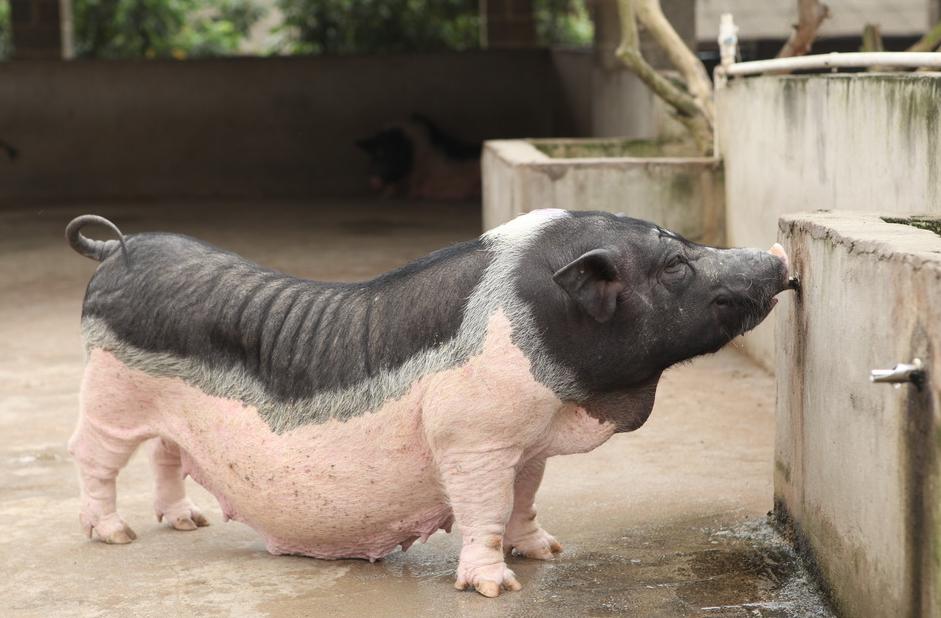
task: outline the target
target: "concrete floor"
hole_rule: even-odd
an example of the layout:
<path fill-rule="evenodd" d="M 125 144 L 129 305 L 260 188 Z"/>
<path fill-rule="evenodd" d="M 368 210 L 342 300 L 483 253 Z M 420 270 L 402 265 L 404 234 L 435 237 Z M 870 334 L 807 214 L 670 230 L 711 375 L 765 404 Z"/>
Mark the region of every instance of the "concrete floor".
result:
<path fill-rule="evenodd" d="M 78 529 L 78 485 L 65 445 L 75 421 L 83 354 L 78 329 L 82 293 L 95 264 L 71 252 L 61 236 L 68 219 L 83 212 L 97 212 L 114 220 L 126 233 L 149 230 L 183 231 L 240 253 L 263 264 L 315 279 L 367 278 L 441 246 L 479 233 L 479 207 L 340 202 L 328 207 L 301 204 L 216 206 L 176 205 L 49 207 L 0 213 L 0 530 L 0 616 L 132 616 L 221 615 L 248 616 L 351 615 L 569 616 L 580 615 L 687 616 L 827 616 L 795 556 L 764 522 L 771 498 L 774 380 L 733 349 L 671 370 L 664 376 L 652 418 L 639 432 L 617 436 L 590 454 L 552 459 L 537 501 L 542 523 L 566 545 L 561 558 L 547 563 L 509 559 L 525 589 L 493 600 L 451 589 L 459 537 L 439 533 L 423 544 L 374 564 L 361 561 L 328 561 L 269 555 L 252 530 L 236 522 L 223 523 L 217 503 L 194 483 L 190 494 L 212 520 L 210 528 L 178 533 L 154 521 L 147 460 L 139 453 L 119 478 L 119 507 L 140 538 L 130 546 L 108 546 L 87 541 Z"/>

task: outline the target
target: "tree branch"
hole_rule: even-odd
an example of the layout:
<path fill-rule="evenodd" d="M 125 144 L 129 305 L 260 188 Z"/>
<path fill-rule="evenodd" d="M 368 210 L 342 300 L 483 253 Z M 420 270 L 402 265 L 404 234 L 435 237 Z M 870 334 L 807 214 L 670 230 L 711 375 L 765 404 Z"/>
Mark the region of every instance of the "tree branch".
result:
<path fill-rule="evenodd" d="M 798 22 L 794 27 L 790 36 L 777 55 L 778 58 L 790 57 L 803 55 L 810 51 L 818 30 L 825 19 L 830 16 L 829 7 L 818 0 L 798 0 Z"/>
<path fill-rule="evenodd" d="M 702 153 L 708 155 L 713 152 L 713 131 L 711 119 L 706 117 L 704 110 L 690 94 L 676 86 L 660 74 L 646 62 L 641 53 L 637 28 L 632 0 L 618 0 L 619 16 L 621 28 L 621 42 L 615 53 L 617 57 L 649 87 L 653 92 L 676 110 L 678 119 L 688 128 Z"/>
<path fill-rule="evenodd" d="M 865 24 L 862 37 L 862 45 L 860 51 L 865 52 L 879 52 L 884 51 L 883 38 L 882 40 L 879 24 Z"/>
<path fill-rule="evenodd" d="M 686 83 L 689 92 L 708 120 L 712 123 L 714 118 L 713 91 L 711 82 L 703 64 L 686 45 L 663 14 L 659 0 L 634 0 L 636 7 L 636 17 L 647 29 L 667 55 L 673 66 L 680 72 Z"/>
<path fill-rule="evenodd" d="M 860 50 L 862 52 L 880 52 L 885 51 L 879 24 L 867 23 L 864 28 L 862 36 L 862 44 Z M 887 67 L 877 65 L 873 65 L 866 68 L 866 72 L 882 72 L 887 70 Z"/>
<path fill-rule="evenodd" d="M 931 52 L 941 44 L 941 22 L 939 22 L 917 42 L 908 49 L 909 52 Z"/>

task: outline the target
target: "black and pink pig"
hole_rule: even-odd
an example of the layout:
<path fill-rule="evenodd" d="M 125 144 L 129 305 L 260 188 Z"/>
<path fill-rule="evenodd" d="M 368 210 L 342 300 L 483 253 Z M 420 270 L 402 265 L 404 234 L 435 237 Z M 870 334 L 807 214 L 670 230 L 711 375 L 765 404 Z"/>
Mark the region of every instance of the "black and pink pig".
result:
<path fill-rule="evenodd" d="M 503 559 L 508 550 L 532 559 L 550 559 L 563 548 L 537 520 L 534 501 L 548 457 L 590 451 L 618 432 L 637 430 L 650 415 L 660 374 L 676 362 L 715 351 L 764 319 L 788 283 L 784 250 L 715 249 L 692 243 L 651 223 L 605 213 L 546 210 L 528 213 L 471 241 L 449 247 L 364 283 L 322 283 L 281 274 L 189 237 L 155 232 L 124 236 L 108 221 L 88 214 L 71 221 L 65 234 L 75 251 L 101 262 L 88 286 L 81 316 L 88 358 L 81 389 L 79 422 L 68 446 L 79 467 L 82 491 L 81 523 L 86 533 L 108 543 L 130 543 L 136 536 L 116 510 L 115 478 L 139 444 L 152 438 L 156 514 L 178 530 L 192 530 L 208 522 L 184 492 L 187 474 L 217 497 L 226 517 L 244 522 L 259 532 L 272 553 L 375 560 L 458 523 L 463 539 L 455 586 L 491 597 L 522 587 Z M 118 240 L 91 240 L 79 232 L 91 222 L 111 227 Z"/>

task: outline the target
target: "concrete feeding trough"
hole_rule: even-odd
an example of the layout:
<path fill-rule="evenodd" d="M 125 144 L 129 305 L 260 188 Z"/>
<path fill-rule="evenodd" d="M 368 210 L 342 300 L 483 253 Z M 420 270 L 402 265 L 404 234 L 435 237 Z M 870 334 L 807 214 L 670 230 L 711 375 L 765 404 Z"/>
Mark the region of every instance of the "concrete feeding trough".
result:
<path fill-rule="evenodd" d="M 850 616 L 941 616 L 941 218 L 818 211 L 781 217 L 779 237 L 801 282 L 800 295 L 783 295 L 776 319 L 777 426 L 774 477 L 776 516 L 793 529 L 798 545 L 814 563 L 840 614 Z"/>
<path fill-rule="evenodd" d="M 717 245 L 724 244 L 724 188 L 721 162 L 717 158 L 690 156 L 689 147 L 678 144 L 641 140 L 605 139 L 533 139 L 523 140 L 489 141 L 485 145 L 482 162 L 483 182 L 483 220 L 485 229 L 491 229 L 523 213 L 542 208 L 560 208 L 572 210 L 601 210 L 653 221 L 694 241 Z"/>

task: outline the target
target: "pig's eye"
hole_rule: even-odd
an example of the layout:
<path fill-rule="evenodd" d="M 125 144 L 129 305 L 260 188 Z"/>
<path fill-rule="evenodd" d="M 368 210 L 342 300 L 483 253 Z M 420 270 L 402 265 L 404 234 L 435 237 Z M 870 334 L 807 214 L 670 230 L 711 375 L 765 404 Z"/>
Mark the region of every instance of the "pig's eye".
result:
<path fill-rule="evenodd" d="M 686 261 L 684 257 L 680 255 L 676 255 L 667 262 L 664 268 L 664 273 L 674 275 L 681 273 L 686 265 Z"/>

